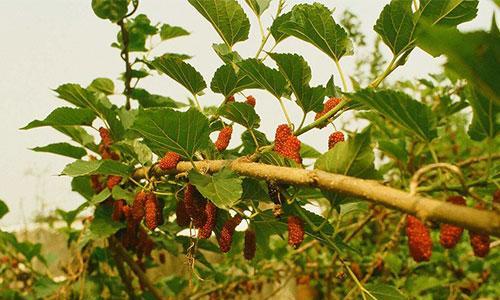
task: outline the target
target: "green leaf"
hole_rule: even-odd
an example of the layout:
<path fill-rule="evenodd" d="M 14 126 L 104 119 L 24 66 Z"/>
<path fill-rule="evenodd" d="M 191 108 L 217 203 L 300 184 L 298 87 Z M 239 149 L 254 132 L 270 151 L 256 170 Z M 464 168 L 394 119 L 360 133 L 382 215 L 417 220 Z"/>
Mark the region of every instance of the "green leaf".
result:
<path fill-rule="evenodd" d="M 246 89 L 259 87 L 255 83 L 250 77 L 246 76 L 241 72 L 236 73 L 234 69 L 231 65 L 223 65 L 216 70 L 212 79 L 211 84 L 211 88 L 215 93 L 219 93 L 227 97 L 233 95 Z"/>
<path fill-rule="evenodd" d="M 111 216 L 112 212 L 112 208 L 108 206 L 104 206 L 100 205 L 102 206 L 97 206 L 94 215 L 94 219 L 90 225 L 89 229 L 92 235 L 92 239 L 97 239 L 106 238 L 114 234 L 120 229 L 125 227 L 125 224 L 118 222 L 112 220 Z"/>
<path fill-rule="evenodd" d="M 168 57 L 159 57 L 150 63 L 155 69 L 167 75 L 182 85 L 192 93 L 193 95 L 198 94 L 206 88 L 206 84 L 202 76 L 194 67 L 180 59 L 176 58 Z"/>
<path fill-rule="evenodd" d="M 0 219 L 4 216 L 9 212 L 9 208 L 8 207 L 3 200 L 0 199 Z"/>
<path fill-rule="evenodd" d="M 230 47 L 223 43 L 219 44 L 213 44 L 212 47 L 216 53 L 221 59 L 224 63 L 229 64 L 238 62 L 242 60 L 241 56 L 235 51 L 233 51 Z"/>
<path fill-rule="evenodd" d="M 394 158 L 399 160 L 404 163 L 407 163 L 408 157 L 408 153 L 405 146 L 404 140 L 396 140 L 392 141 L 386 140 L 379 140 L 378 142 L 378 146 L 380 150 L 388 154 Z"/>
<path fill-rule="evenodd" d="M 391 3 L 385 6 L 375 24 L 374 29 L 381 37 L 384 42 L 391 50 L 395 57 L 399 56 L 402 53 L 414 48 L 414 34 L 416 26 L 411 8 L 411 0 L 393 0 Z"/>
<path fill-rule="evenodd" d="M 88 175 L 98 174 L 109 175 L 119 175 L 125 177 L 129 175 L 132 171 L 132 167 L 113 160 L 95 160 L 89 161 L 77 160 L 72 163 L 67 165 L 61 174 L 66 175 L 73 177 Z"/>
<path fill-rule="evenodd" d="M 437 136 L 436 125 L 436 118 L 430 108 L 424 104 L 413 99 L 408 95 L 402 92 L 391 90 L 382 90 L 376 91 L 369 89 L 363 89 L 351 95 L 353 99 L 366 105 L 380 113 L 408 131 L 412 132 L 422 140 L 428 142 Z"/>
<path fill-rule="evenodd" d="M 181 27 L 176 26 L 172 26 L 168 24 L 163 24 L 160 30 L 160 34 L 161 40 L 166 40 L 182 36 L 185 36 L 190 34 L 188 31 Z"/>
<path fill-rule="evenodd" d="M 106 95 L 110 95 L 114 94 L 114 84 L 112 80 L 107 78 L 98 78 L 93 80 L 87 89 L 90 91 L 103 93 Z"/>
<path fill-rule="evenodd" d="M 500 124 L 497 120 L 500 115 L 500 105 L 498 105 L 480 93 L 469 87 L 468 92 L 468 99 L 471 105 L 473 113 L 473 118 L 468 130 L 468 133 L 472 140 L 481 141 L 487 138 L 494 138 L 500 131 Z"/>
<path fill-rule="evenodd" d="M 140 164 L 144 165 L 152 161 L 152 153 L 150 149 L 145 145 L 138 140 L 131 140 L 127 139 L 114 144 L 114 146 L 118 148 L 122 153 L 127 154 L 137 160 Z"/>
<path fill-rule="evenodd" d="M 240 154 L 245 155 L 254 153 L 257 147 L 251 133 L 247 130 L 246 131 L 242 133 L 241 137 L 242 143 L 244 148 Z M 263 132 L 254 129 L 252 130 L 254 135 L 257 140 L 259 148 L 260 147 L 265 146 L 270 144 L 270 143 L 266 136 Z"/>
<path fill-rule="evenodd" d="M 294 161 L 290 159 L 284 157 L 277 153 L 273 151 L 268 151 L 270 152 L 265 152 L 261 154 L 260 161 L 261 163 L 279 166 L 290 167 L 298 167 L 298 164 Z"/>
<path fill-rule="evenodd" d="M 46 276 L 39 276 L 41 277 L 37 277 L 33 285 L 33 291 L 36 296 L 36 299 L 44 299 L 50 296 L 51 296 L 55 295 L 57 291 L 61 286 L 63 284 L 62 282 L 58 283 L 53 281 L 53 280 Z"/>
<path fill-rule="evenodd" d="M 195 185 L 202 195 L 210 200 L 218 207 L 224 209 L 228 209 L 234 206 L 238 202 L 241 197 L 243 192 L 242 183 L 242 179 L 237 174 L 226 168 L 224 168 L 219 172 L 212 175 L 205 175 L 195 172 L 189 172 L 189 178 L 190 182 Z"/>
<path fill-rule="evenodd" d="M 289 22 L 292 16 L 292 12 L 290 10 L 290 12 L 283 14 L 279 16 L 274 20 L 272 25 L 270 29 L 271 34 L 275 40 L 276 44 L 277 44 L 284 40 L 285 39 L 290 36 L 290 35 L 280 30 L 280 28 L 284 23 Z"/>
<path fill-rule="evenodd" d="M 112 190 L 112 194 L 111 194 L 114 199 L 121 199 L 125 200 L 128 204 L 132 204 L 134 200 L 135 196 L 135 195 L 130 192 L 126 190 L 125 190 L 118 185 L 115 185 Z"/>
<path fill-rule="evenodd" d="M 98 151 L 97 147 L 94 142 L 94 137 L 89 134 L 82 128 L 78 126 L 68 126 L 64 127 L 56 126 L 54 128 L 60 132 L 66 135 L 79 144 L 92 150 L 96 152 Z"/>
<path fill-rule="evenodd" d="M 153 109 L 140 111 L 131 129 L 138 132 L 144 139 L 145 144 L 149 146 L 157 155 L 163 156 L 165 152 L 170 151 L 176 152 L 186 158 L 190 158 L 197 150 L 206 148 L 209 140 L 209 126 L 208 119 L 200 112 L 192 107 L 186 112 L 180 112 L 169 109 Z"/>
<path fill-rule="evenodd" d="M 254 59 L 247 59 L 238 63 L 241 72 L 242 72 L 252 79 L 260 88 L 268 91 L 277 98 L 281 98 L 285 92 L 286 88 L 286 80 L 282 74 L 279 71 L 266 66 L 260 60 Z"/>
<path fill-rule="evenodd" d="M 396 287 L 384 284 L 367 284 L 365 287 L 373 296 L 380 300 L 405 300 L 409 298 L 400 292 Z"/>
<path fill-rule="evenodd" d="M 82 176 L 78 177 L 74 177 L 71 182 L 71 185 L 72 191 L 79 193 L 82 196 L 87 200 L 90 200 L 94 195 L 94 191 L 91 185 L 91 181 L 90 176 Z"/>
<path fill-rule="evenodd" d="M 435 56 L 443 54 L 447 57 L 446 67 L 458 75 L 464 78 L 478 90 L 487 97 L 499 104 L 500 104 L 500 72 L 498 72 L 498 57 L 500 57 L 500 43 L 498 43 L 498 35 L 494 30 L 490 33 L 482 31 L 462 33 L 455 29 L 448 29 L 435 26 L 423 28 L 417 39 L 417 43 L 422 49 Z"/>
<path fill-rule="evenodd" d="M 219 114 L 224 117 L 245 127 L 248 129 L 255 128 L 259 127 L 260 123 L 260 118 L 255 111 L 254 107 L 248 104 L 244 103 L 232 102 L 234 103 L 229 103 L 222 106 L 219 110 Z"/>
<path fill-rule="evenodd" d="M 86 155 L 86 150 L 80 147 L 77 147 L 67 143 L 54 143 L 56 144 L 51 144 L 41 147 L 37 147 L 30 149 L 37 152 L 45 152 L 57 154 L 77 159 L 79 159 Z"/>
<path fill-rule="evenodd" d="M 128 0 L 92 0 L 92 8 L 94 12 L 98 17 L 103 19 L 107 19 L 115 23 L 121 19 L 127 14 L 128 4 Z"/>
<path fill-rule="evenodd" d="M 150 94 L 147 90 L 140 88 L 134 88 L 131 92 L 130 97 L 133 99 L 138 100 L 139 104 L 144 108 L 159 107 L 164 107 L 179 108 L 187 105 L 178 102 L 169 97 L 154 94 Z"/>
<path fill-rule="evenodd" d="M 478 0 L 421 0 L 418 12 L 420 16 L 420 18 L 425 19 L 433 25 L 454 26 L 471 20 L 475 18 L 477 14 L 477 10 Z"/>
<path fill-rule="evenodd" d="M 51 112 L 44 120 L 35 120 L 31 122 L 27 125 L 21 129 L 25 130 L 39 127 L 50 126 L 55 126 L 59 127 L 64 126 L 72 126 L 79 125 L 90 126 L 95 118 L 94 114 L 91 110 L 83 108 L 78 108 L 60 107 Z"/>
<path fill-rule="evenodd" d="M 321 153 L 311 146 L 304 143 L 301 143 L 300 152 L 300 156 L 303 158 L 318 158 L 320 155 L 321 157 Z"/>
<path fill-rule="evenodd" d="M 106 188 L 97 194 L 93 195 L 90 201 L 92 204 L 97 206 L 100 203 L 108 199 L 111 195 L 110 189 Z"/>
<path fill-rule="evenodd" d="M 280 31 L 305 41 L 313 45 L 337 62 L 345 55 L 351 55 L 353 46 L 346 31 L 334 21 L 330 10 L 322 4 L 318 3 L 313 4 L 299 4 L 293 7 L 292 16 L 289 21 L 282 24 L 279 28 Z"/>
<path fill-rule="evenodd" d="M 317 159 L 315 165 L 315 169 L 317 169 L 332 173 L 346 175 L 361 178 L 376 178 L 376 171 L 374 167 L 374 155 L 373 150 L 370 144 L 370 129 L 369 127 L 362 132 L 356 134 L 346 141 L 338 143 L 330 150 Z"/>
<path fill-rule="evenodd" d="M 146 47 L 146 42 L 149 37 L 156 34 L 159 30 L 155 26 L 151 25 L 151 21 L 147 16 L 143 14 L 139 14 L 133 19 L 127 21 L 125 25 L 128 32 L 128 42 L 128 52 L 145 52 L 149 50 Z M 120 31 L 118 36 L 118 40 L 120 43 L 120 48 L 123 49 L 123 38 Z"/>
<path fill-rule="evenodd" d="M 269 8 L 270 2 L 273 0 L 245 0 L 245 1 L 256 15 L 259 16 L 261 16 L 263 12 Z"/>
<path fill-rule="evenodd" d="M 299 55 L 295 54 L 269 53 L 270 57 L 277 63 L 279 70 L 290 84 L 290 86 L 299 106 L 300 106 L 305 113 L 322 108 L 322 106 L 325 92 L 323 87 L 318 87 L 312 88 L 308 85 L 311 79 L 311 70 L 304 58 Z"/>
<path fill-rule="evenodd" d="M 241 7 L 236 0 L 188 0 L 193 7 L 209 21 L 223 40 L 225 44 L 231 47 L 237 42 L 246 40 L 248 37 L 250 26 L 248 18 Z"/>

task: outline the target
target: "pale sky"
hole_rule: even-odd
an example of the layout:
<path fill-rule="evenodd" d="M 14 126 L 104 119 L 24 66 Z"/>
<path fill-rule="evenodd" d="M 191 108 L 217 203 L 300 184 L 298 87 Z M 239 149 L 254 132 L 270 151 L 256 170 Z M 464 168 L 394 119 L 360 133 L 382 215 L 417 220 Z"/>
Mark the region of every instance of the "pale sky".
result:
<path fill-rule="evenodd" d="M 69 104 L 57 98 L 51 90 L 64 83 L 71 82 L 87 85 L 96 77 L 107 77 L 113 79 L 119 92 L 122 87 L 117 78 L 124 68 L 118 50 L 109 46 L 115 40 L 118 27 L 95 16 L 90 6 L 91 0 L 22 0 L 10 1 L 2 0 L 0 4 L 0 65 L 2 69 L 0 77 L 0 124 L 2 141 L 0 145 L 0 197 L 9 205 L 11 212 L 0 221 L 3 229 L 29 222 L 37 212 L 53 210 L 57 208 L 70 209 L 77 207 L 82 200 L 78 194 L 71 192 L 70 178 L 57 175 L 71 159 L 50 154 L 32 152 L 29 148 L 69 140 L 49 127 L 24 131 L 17 130 L 34 119 L 42 119 L 57 107 Z M 212 44 L 222 41 L 207 21 L 203 18 L 185 0 L 141 0 L 139 13 L 145 13 L 155 23 L 160 22 L 183 27 L 193 34 L 169 41 L 154 51 L 153 56 L 168 52 L 186 53 L 194 56 L 189 62 L 202 73 L 208 85 L 214 72 L 222 63 L 211 49 Z M 338 79 L 338 75 L 333 63 L 322 53 L 306 43 L 290 38 L 276 47 L 275 52 L 298 52 L 308 61 L 313 71 L 313 84 L 324 84 L 332 74 Z M 360 16 L 362 27 L 370 43 L 374 36 L 372 28 L 382 8 L 390 0 L 324 0 L 318 1 L 336 9 L 334 17 L 338 18 L 343 10 L 348 9 Z M 417 49 L 411 55 L 407 64 L 391 75 L 391 79 L 421 77 L 433 72 L 438 72 L 444 59 L 434 59 Z M 271 139 L 277 122 L 284 123 L 277 101 L 264 91 L 251 91 L 257 100 L 257 111 L 262 119 L 261 128 Z M 143 87 L 154 93 L 170 96 L 179 101 L 185 101 L 188 94 L 184 88 L 165 76 L 156 76 L 141 83 Z M 495 8 L 493 1 L 480 0 L 478 18 L 460 27 L 465 30 L 488 28 Z M 249 41 L 237 44 L 235 48 L 243 56 L 253 56 L 259 44 L 260 38 L 255 19 L 242 0 L 240 0 L 252 23 Z M 313 131 L 300 139 L 322 150 L 326 150 L 326 140 L 330 131 Z M 206 89 L 207 94 L 199 99 L 202 105 L 215 104 L 221 99 Z M 341 59 L 345 74 L 352 74 L 355 56 Z M 269 26 L 275 10 L 276 0 L 264 17 L 265 27 Z M 289 105 L 293 121 L 298 122 L 301 116 L 298 109 Z M 288 10 L 295 3 L 314 2 L 288 0 Z M 113 97 L 117 104 L 123 102 L 122 98 Z"/>

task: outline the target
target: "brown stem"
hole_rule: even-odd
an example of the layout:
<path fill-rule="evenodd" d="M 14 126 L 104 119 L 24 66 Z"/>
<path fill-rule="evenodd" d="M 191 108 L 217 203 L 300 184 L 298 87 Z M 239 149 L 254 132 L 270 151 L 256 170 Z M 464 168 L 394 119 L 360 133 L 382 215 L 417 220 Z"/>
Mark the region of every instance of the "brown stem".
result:
<path fill-rule="evenodd" d="M 126 98 L 126 102 L 125 107 L 129 111 L 131 107 L 130 99 L 131 87 L 131 74 L 132 68 L 129 59 L 129 36 L 124 20 L 126 19 L 120 19 L 117 23 L 120 27 L 122 38 L 122 47 L 121 56 L 125 64 L 125 74 L 124 83 L 125 87 L 123 92 Z"/>
<path fill-rule="evenodd" d="M 127 252 L 125 249 L 117 239 L 111 236 L 109 246 L 113 252 L 125 261 L 136 275 L 141 283 L 149 290 L 155 299 L 160 300 L 165 299 L 160 292 L 154 285 L 137 263 L 133 259 Z"/>
<path fill-rule="evenodd" d="M 241 175 L 268 181 L 273 180 L 294 185 L 316 187 L 324 190 L 346 194 L 365 199 L 365 200 L 410 214 L 415 215 L 422 218 L 459 226 L 473 231 L 500 237 L 500 215 L 496 212 L 476 209 L 453 204 L 409 193 L 383 185 L 375 181 L 361 179 L 343 175 L 330 173 L 319 170 L 310 170 L 269 165 L 238 160 L 234 161 L 217 160 L 207 161 L 194 162 L 198 169 L 203 169 L 210 173 L 217 172 L 226 167 Z M 190 171 L 193 167 L 190 162 L 181 162 L 173 172 L 168 172 L 173 174 Z M 132 177 L 144 178 L 150 168 L 139 168 Z M 167 174 L 155 167 L 152 172 L 159 176 Z"/>
<path fill-rule="evenodd" d="M 118 272 L 123 283 L 125 287 L 125 290 L 129 297 L 129 299 L 133 300 L 137 299 L 131 281 L 131 279 L 126 272 L 123 260 L 119 254 L 115 251 L 112 251 L 114 257 Z M 110 245 L 116 241 L 114 241 L 108 240 Z"/>
<path fill-rule="evenodd" d="M 456 165 L 460 167 L 463 167 L 483 161 L 488 160 L 490 157 L 489 155 L 483 155 L 485 156 L 473 157 L 457 163 Z M 500 159 L 500 153 L 495 153 L 491 155 L 491 158 L 492 160 L 496 160 Z"/>

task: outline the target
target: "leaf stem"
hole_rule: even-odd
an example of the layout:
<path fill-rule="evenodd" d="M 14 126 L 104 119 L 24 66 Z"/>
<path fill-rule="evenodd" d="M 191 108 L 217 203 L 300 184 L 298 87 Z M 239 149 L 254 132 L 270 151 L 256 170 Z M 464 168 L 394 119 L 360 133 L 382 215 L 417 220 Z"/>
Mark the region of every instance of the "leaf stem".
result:
<path fill-rule="evenodd" d="M 344 99 L 331 110 L 324 115 L 308 125 L 307 125 L 300 129 L 300 128 L 294 132 L 294 136 L 298 136 L 316 127 L 324 122 L 328 119 L 330 118 L 343 108 L 349 101 L 348 99 Z"/>
<path fill-rule="evenodd" d="M 340 76 L 342 83 L 344 93 L 345 91 L 346 93 L 348 89 L 346 80 L 340 64 L 338 60 L 334 60 L 336 66 Z"/>
<path fill-rule="evenodd" d="M 375 88 L 378 87 L 379 84 L 395 69 L 394 65 L 396 61 L 396 56 L 393 56 L 393 57 L 389 64 L 383 73 L 373 81 L 369 84 L 369 87 Z"/>
<path fill-rule="evenodd" d="M 196 105 L 199 111 L 202 111 L 202 109 L 199 102 L 196 94 L 193 94 L 193 97 Z"/>
<path fill-rule="evenodd" d="M 285 106 L 284 105 L 284 104 L 281 98 L 278 98 L 281 108 L 284 114 L 286 119 L 289 126 L 292 127 L 293 125 L 293 123 L 292 123 Z"/>

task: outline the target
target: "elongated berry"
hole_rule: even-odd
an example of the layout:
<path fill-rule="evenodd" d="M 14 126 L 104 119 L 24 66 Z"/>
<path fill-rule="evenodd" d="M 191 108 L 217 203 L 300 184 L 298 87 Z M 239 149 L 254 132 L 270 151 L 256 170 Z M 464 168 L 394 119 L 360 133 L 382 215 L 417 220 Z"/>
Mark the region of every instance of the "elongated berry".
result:
<path fill-rule="evenodd" d="M 188 214 L 192 220 L 194 228 L 200 228 L 205 224 L 206 220 L 206 214 L 205 210 L 206 200 L 198 191 L 194 185 L 188 184 L 184 191 L 184 203 Z"/>
<path fill-rule="evenodd" d="M 478 257 L 486 257 L 490 250 L 490 239 L 489 235 L 469 231 L 470 243 L 473 249 L 474 255 Z M 480 204 L 476 204 L 475 208 L 480 209 L 484 209 L 484 206 Z"/>
<path fill-rule="evenodd" d="M 444 247 L 450 249 L 455 247 L 460 240 L 464 230 L 463 228 L 454 225 L 448 224 L 441 224 L 440 231 L 440 244 Z M 447 198 L 447 202 L 449 202 L 458 205 L 465 205 L 466 203 L 464 198 L 460 196 L 452 196 Z"/>
<path fill-rule="evenodd" d="M 145 212 L 145 224 L 148 229 L 153 230 L 157 227 L 159 226 L 159 214 L 161 214 L 160 207 L 158 200 L 155 194 L 151 192 L 149 192 L 146 197 L 145 206 L 144 204 Z"/>
<path fill-rule="evenodd" d="M 116 221 L 120 221 L 124 215 L 124 206 L 126 206 L 126 204 L 125 200 L 117 200 L 113 202 L 113 207 L 112 220 Z"/>
<path fill-rule="evenodd" d="M 225 126 L 219 133 L 218 137 L 215 143 L 215 146 L 218 151 L 223 151 L 228 147 L 231 137 L 233 130 L 232 126 Z"/>
<path fill-rule="evenodd" d="M 283 146 L 286 142 L 289 136 L 293 135 L 292 134 L 291 128 L 286 124 L 282 124 L 277 127 L 275 135 L 275 151 L 279 151 Z"/>
<path fill-rule="evenodd" d="M 95 174 L 90 176 L 91 184 L 91 186 L 95 193 L 98 193 L 102 191 L 103 190 L 103 186 L 101 182 L 101 175 Z"/>
<path fill-rule="evenodd" d="M 213 230 L 216 224 L 217 212 L 217 208 L 212 202 L 208 201 L 207 200 L 207 204 L 205 206 L 206 220 L 204 225 L 199 229 L 198 234 L 198 238 L 203 239 L 207 239 L 210 237 Z"/>
<path fill-rule="evenodd" d="M 145 214 L 145 203 L 147 198 L 147 194 L 143 191 L 140 191 L 140 192 L 136 194 L 131 210 L 132 219 L 136 222 L 140 222 L 143 218 Z"/>
<path fill-rule="evenodd" d="M 244 258 L 247 260 L 251 260 L 254 258 L 256 251 L 256 236 L 255 231 L 249 229 L 245 231 L 244 248 Z"/>
<path fill-rule="evenodd" d="M 256 99 L 251 95 L 250 95 L 246 97 L 246 103 L 252 106 L 253 107 L 255 107 L 256 103 Z"/>
<path fill-rule="evenodd" d="M 175 169 L 179 161 L 180 161 L 181 157 L 178 153 L 174 152 L 166 152 L 164 156 L 159 162 L 158 165 L 162 170 L 166 170 Z"/>
<path fill-rule="evenodd" d="M 114 186 L 118 185 L 121 182 L 122 178 L 121 176 L 111 175 L 107 177 L 107 188 L 110 190 L 112 190 Z"/>
<path fill-rule="evenodd" d="M 103 127 L 101 127 L 99 128 L 99 132 L 102 142 L 102 144 L 106 147 L 110 147 L 112 143 L 111 135 L 110 134 L 109 130 Z"/>
<path fill-rule="evenodd" d="M 305 232 L 304 227 L 303 221 L 298 217 L 296 216 L 289 216 L 288 219 L 288 244 L 294 248 L 295 249 L 297 249 L 303 241 Z"/>
<path fill-rule="evenodd" d="M 328 149 L 332 149 L 337 143 L 344 141 L 344 135 L 343 133 L 339 131 L 335 131 L 329 136 L 328 143 Z"/>
<path fill-rule="evenodd" d="M 187 227 L 190 225 L 190 221 L 191 221 L 185 205 L 184 201 L 179 201 L 177 202 L 176 211 L 176 220 L 177 224 L 181 227 Z"/>
<path fill-rule="evenodd" d="M 230 251 L 232 242 L 233 235 L 236 227 L 241 223 L 242 219 L 243 218 L 239 215 L 235 215 L 235 216 L 229 219 L 225 222 L 217 239 L 220 249 L 223 253 L 226 253 Z"/>
<path fill-rule="evenodd" d="M 315 117 L 315 120 L 317 120 L 323 116 L 331 110 L 340 103 L 341 99 L 339 98 L 332 97 L 325 102 L 323 106 L 323 110 L 322 111 L 317 113 Z M 321 128 L 325 127 L 327 123 L 325 121 L 324 123 L 317 126 L 320 128 Z"/>
<path fill-rule="evenodd" d="M 432 253 L 432 242 L 429 230 L 420 220 L 413 216 L 408 215 L 406 219 L 406 234 L 408 238 L 408 243 L 410 254 L 416 262 L 429 261 Z"/>

